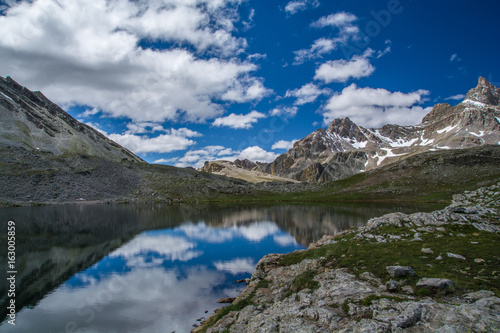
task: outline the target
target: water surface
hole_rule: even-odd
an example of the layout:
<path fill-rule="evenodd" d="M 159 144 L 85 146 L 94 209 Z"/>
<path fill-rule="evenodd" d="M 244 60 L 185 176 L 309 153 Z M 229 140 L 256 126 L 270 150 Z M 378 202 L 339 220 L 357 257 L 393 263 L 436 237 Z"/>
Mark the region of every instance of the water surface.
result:
<path fill-rule="evenodd" d="M 198 321 L 209 316 L 219 306 L 217 299 L 237 296 L 245 286 L 234 281 L 250 277 L 260 257 L 270 253 L 285 253 L 304 248 L 325 234 L 334 234 L 351 227 L 364 224 L 369 218 L 396 211 L 427 211 L 431 207 L 372 205 L 273 206 L 205 207 L 186 205 L 173 206 L 143 205 L 69 205 L 63 206 L 0 209 L 0 220 L 6 229 L 6 221 L 15 220 L 18 241 L 16 262 L 18 271 L 16 303 L 18 312 L 15 326 L 2 322 L 0 332 L 53 332 L 124 333 L 189 332 Z M 6 284 L 0 287 L 2 319 L 6 314 Z M 2 250 L 1 265 L 6 268 L 6 259 Z M 0 277 L 4 282 L 6 269 L 1 269 Z M 0 243 L 1 248 L 7 248 L 3 238 Z"/>

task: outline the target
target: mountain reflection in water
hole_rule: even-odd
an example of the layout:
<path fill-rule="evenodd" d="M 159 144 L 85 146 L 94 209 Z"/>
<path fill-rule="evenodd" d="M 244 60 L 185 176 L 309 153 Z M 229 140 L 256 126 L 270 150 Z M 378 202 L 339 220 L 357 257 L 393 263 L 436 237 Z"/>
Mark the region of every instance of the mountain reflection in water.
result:
<path fill-rule="evenodd" d="M 394 211 L 415 211 L 424 209 L 413 206 L 358 206 L 354 205 L 284 206 L 205 207 L 185 205 L 177 206 L 143 205 L 70 205 L 64 206 L 0 209 L 0 221 L 15 220 L 17 243 L 16 263 L 18 272 L 16 303 L 18 312 L 15 327 L 4 321 L 0 328 L 0 332 L 121 332 L 189 332 L 197 318 L 208 317 L 219 305 L 215 302 L 220 298 L 237 296 L 244 287 L 233 281 L 250 277 L 259 259 L 269 253 L 285 253 L 303 248 L 326 233 L 333 234 L 354 226 L 362 225 L 371 217 Z M 0 286 L 2 319 L 6 317 L 6 284 Z M 5 239 L 1 239 L 0 246 L 6 248 Z M 0 260 L 6 268 L 6 259 L 4 255 Z M 0 276 L 5 281 L 5 268 Z"/>

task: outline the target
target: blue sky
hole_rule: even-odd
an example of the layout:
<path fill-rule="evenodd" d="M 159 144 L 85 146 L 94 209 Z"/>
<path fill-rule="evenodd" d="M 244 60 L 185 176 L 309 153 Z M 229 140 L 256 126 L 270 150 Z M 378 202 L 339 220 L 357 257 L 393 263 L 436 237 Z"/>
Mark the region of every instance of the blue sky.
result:
<path fill-rule="evenodd" d="M 141 1 L 119 0 L 32 0 L 34 1 L 0 1 L 0 76 L 10 76 L 32 90 L 39 90 L 78 119 L 96 128 L 150 162 L 199 167 L 207 160 L 244 158 L 268 162 L 289 149 L 294 142 L 339 117 L 349 117 L 361 126 L 378 127 L 387 123 L 406 125 L 417 124 L 435 103 L 457 104 L 467 91 L 475 86 L 480 75 L 500 86 L 498 30 L 500 23 L 496 17 L 500 7 L 496 1 L 364 0 L 294 0 L 290 1 L 214 0 L 161 0 Z"/>

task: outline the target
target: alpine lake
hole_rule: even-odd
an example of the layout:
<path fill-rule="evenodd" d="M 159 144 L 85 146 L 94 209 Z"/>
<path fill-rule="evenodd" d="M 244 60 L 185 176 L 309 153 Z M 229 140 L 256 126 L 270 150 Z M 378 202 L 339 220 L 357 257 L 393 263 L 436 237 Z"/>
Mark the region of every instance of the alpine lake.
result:
<path fill-rule="evenodd" d="M 247 204 L 235 205 L 213 203 L 209 205 L 176 204 L 170 205 L 100 205 L 82 204 L 0 209 L 0 221 L 6 235 L 8 221 L 15 221 L 16 239 L 15 326 L 8 323 L 8 278 L 7 237 L 0 238 L 0 279 L 5 282 L 0 285 L 0 311 L 2 318 L 0 332 L 53 333 L 145 333 L 188 332 L 223 305 L 216 302 L 225 297 L 236 297 L 244 288 L 246 283 L 234 283 L 250 277 L 258 261 L 268 253 L 287 253 L 305 248 L 325 234 L 335 234 L 347 229 L 365 224 L 370 218 L 397 211 L 408 213 L 420 211 L 431 211 L 441 206 L 400 204 L 287 204 L 275 205 Z"/>

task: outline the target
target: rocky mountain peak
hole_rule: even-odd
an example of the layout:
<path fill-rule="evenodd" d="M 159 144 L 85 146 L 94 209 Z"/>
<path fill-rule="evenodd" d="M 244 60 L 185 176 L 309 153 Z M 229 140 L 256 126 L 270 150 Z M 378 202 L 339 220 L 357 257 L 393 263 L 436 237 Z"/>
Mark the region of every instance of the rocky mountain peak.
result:
<path fill-rule="evenodd" d="M 247 159 L 241 160 L 237 159 L 234 161 L 234 165 L 241 168 L 248 170 L 250 170 L 257 166 L 259 164 Z"/>
<path fill-rule="evenodd" d="M 499 105 L 500 101 L 500 89 L 496 87 L 483 77 L 480 77 L 477 86 L 469 91 L 466 96 L 466 100 L 469 100 L 474 102 L 478 102 L 490 105 Z"/>
<path fill-rule="evenodd" d="M 366 137 L 360 127 L 353 122 L 347 117 L 343 118 L 338 118 L 332 121 L 327 130 L 327 132 L 338 135 L 339 137 L 347 139 L 352 139 L 358 141 L 366 141 Z"/>
<path fill-rule="evenodd" d="M 437 119 L 441 119 L 453 112 L 453 108 L 450 104 L 446 103 L 439 103 L 434 106 L 431 112 L 426 115 L 422 120 L 423 124 L 424 123 L 437 120 Z"/>

